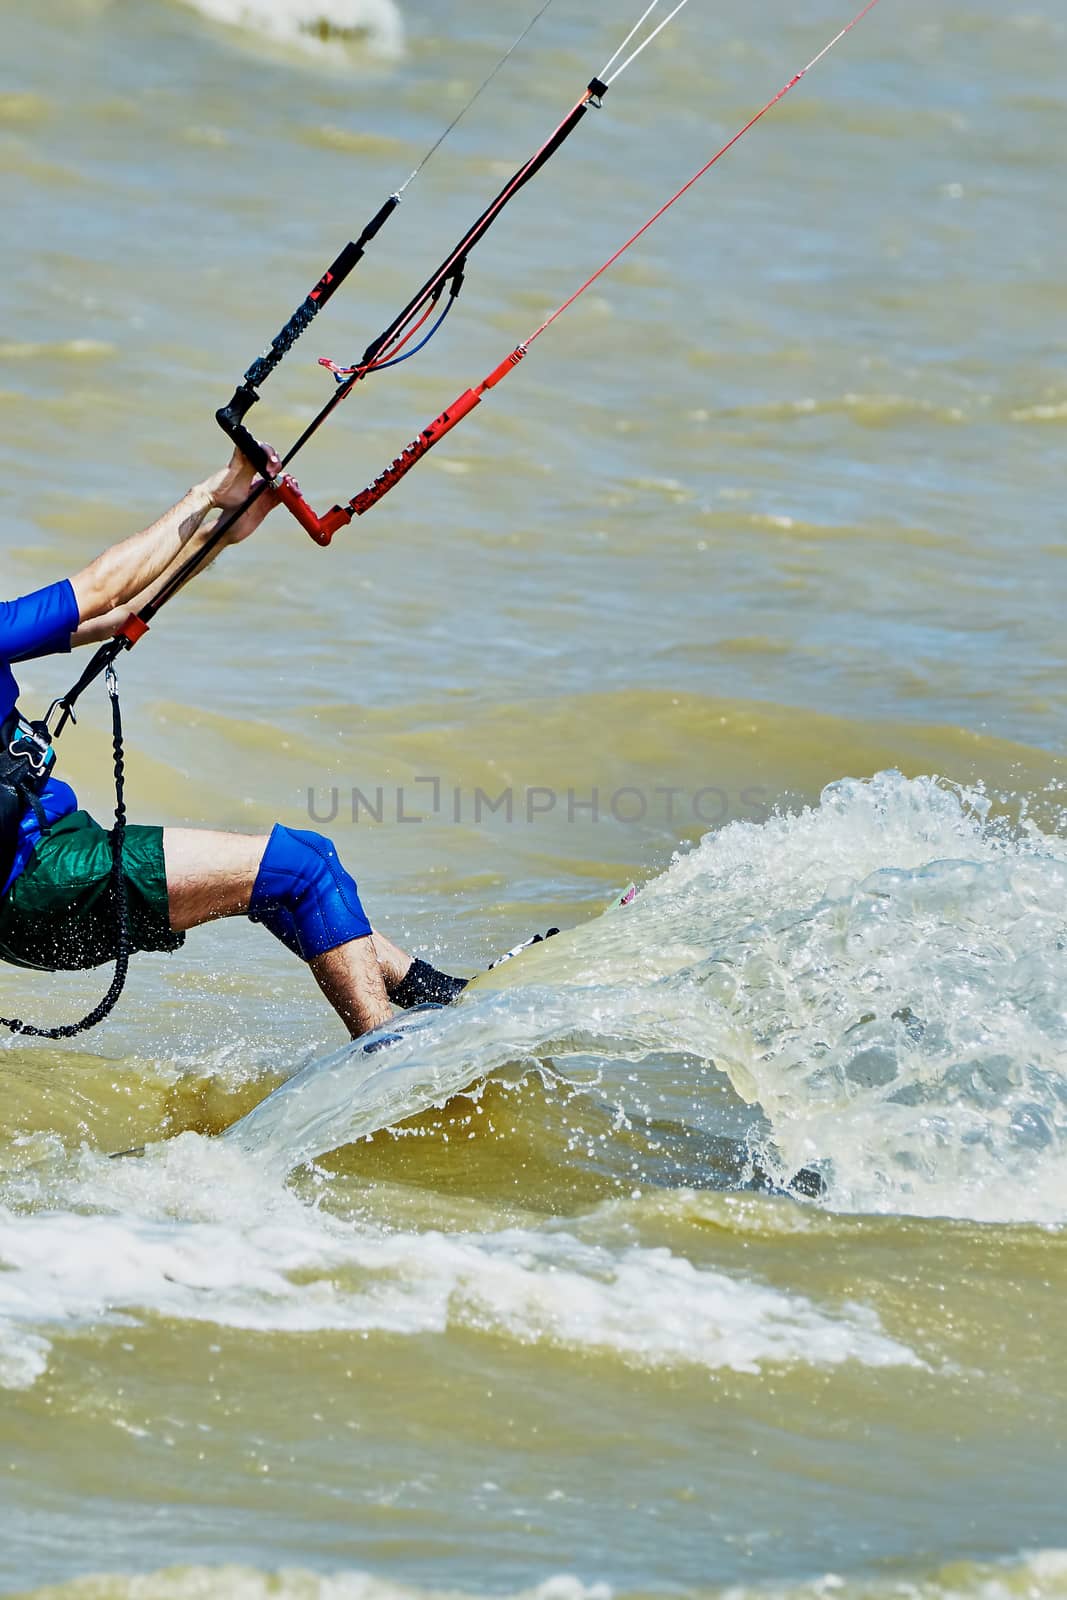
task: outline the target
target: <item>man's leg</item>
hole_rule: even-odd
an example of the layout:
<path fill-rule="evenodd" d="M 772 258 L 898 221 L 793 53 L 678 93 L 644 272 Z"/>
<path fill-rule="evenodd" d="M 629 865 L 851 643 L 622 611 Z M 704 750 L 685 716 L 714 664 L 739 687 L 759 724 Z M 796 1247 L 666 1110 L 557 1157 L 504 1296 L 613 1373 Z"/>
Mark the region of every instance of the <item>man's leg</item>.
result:
<path fill-rule="evenodd" d="M 270 837 L 214 831 L 168 828 L 163 833 L 171 924 L 175 931 L 185 931 L 217 918 L 249 914 L 253 893 Z M 412 965 L 412 958 L 383 936 L 373 933 L 351 939 L 306 959 L 324 994 L 354 1037 L 381 1024 L 393 1015 L 386 989 L 400 986 Z"/>
<path fill-rule="evenodd" d="M 394 1013 L 389 1001 L 382 971 L 377 958 L 374 936 L 353 939 L 311 960 L 309 966 L 320 988 L 354 1038 L 390 1020 Z"/>

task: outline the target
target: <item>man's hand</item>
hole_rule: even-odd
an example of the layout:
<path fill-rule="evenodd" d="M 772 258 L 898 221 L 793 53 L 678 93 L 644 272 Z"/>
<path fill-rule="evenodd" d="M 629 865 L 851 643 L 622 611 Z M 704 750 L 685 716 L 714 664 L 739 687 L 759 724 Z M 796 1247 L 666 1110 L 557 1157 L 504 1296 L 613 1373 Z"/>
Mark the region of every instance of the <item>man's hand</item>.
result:
<path fill-rule="evenodd" d="M 260 490 L 252 504 L 229 530 L 224 537 L 226 545 L 235 545 L 247 538 L 257 529 L 266 517 L 279 503 L 278 491 L 270 484 Z M 299 486 L 289 474 L 281 481 L 291 485 L 299 491 Z M 256 477 L 252 484 L 252 490 L 263 481 Z M 277 463 L 277 457 L 271 452 L 274 462 Z"/>
<path fill-rule="evenodd" d="M 239 450 L 235 450 L 228 466 L 220 470 L 204 481 L 203 487 L 209 496 L 213 507 L 225 512 L 234 510 L 246 500 L 257 482 L 256 469 Z M 280 468 L 280 459 L 271 446 L 264 446 L 272 478 Z"/>
<path fill-rule="evenodd" d="M 230 545 L 238 544 L 251 535 L 279 502 L 276 490 L 259 477 L 251 463 L 239 450 L 235 450 L 228 466 L 205 480 L 203 487 L 209 496 L 212 505 L 226 514 L 235 510 L 254 493 L 256 498 L 225 536 L 225 542 Z M 265 446 L 271 477 L 275 476 L 281 467 L 280 459 L 272 447 Z"/>

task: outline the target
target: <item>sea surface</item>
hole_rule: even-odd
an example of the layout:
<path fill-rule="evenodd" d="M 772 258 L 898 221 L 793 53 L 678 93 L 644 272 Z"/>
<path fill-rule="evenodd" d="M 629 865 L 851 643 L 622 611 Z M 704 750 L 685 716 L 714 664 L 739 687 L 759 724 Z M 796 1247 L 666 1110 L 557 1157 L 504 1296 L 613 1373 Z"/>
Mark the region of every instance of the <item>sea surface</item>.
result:
<path fill-rule="evenodd" d="M 886 0 L 533 348 L 524 363 L 371 513 L 321 551 L 282 513 L 180 596 L 121 667 L 134 819 L 265 830 L 277 819 L 332 835 L 380 927 L 453 972 L 473 973 L 533 931 L 563 928 L 377 1058 L 337 1058 L 223 1138 L 272 1089 L 344 1040 L 307 974 L 259 928 L 216 924 L 172 957 L 141 959 L 115 1017 L 73 1044 L 0 1043 L 0 1592 L 87 1600 L 392 1600 L 521 1595 L 527 1600 L 1046 1600 L 1067 1595 L 1067 819 L 1064 487 L 1067 482 L 1067 14 L 1050 0 Z M 226 456 L 212 413 L 339 250 L 412 170 L 531 18 L 530 0 L 0 0 L 0 532 L 5 596 L 54 580 L 147 521 Z M 422 355 L 363 384 L 299 459 L 300 483 L 319 508 L 362 488 L 435 416 L 518 344 L 850 18 L 844 0 L 690 1 L 473 252 L 458 307 Z M 316 358 L 355 359 L 610 57 L 642 7 L 556 0 L 416 179 L 357 271 L 264 389 L 255 428 L 285 446 L 332 388 Z M 63 770 L 101 821 L 111 807 L 107 701 L 98 688 L 63 742 Z M 0 1012 L 66 1021 L 96 1001 L 107 972 L 60 979 L 3 969 Z M 69 685 L 76 663 L 53 658 L 23 668 L 23 705 L 36 710 Z"/>

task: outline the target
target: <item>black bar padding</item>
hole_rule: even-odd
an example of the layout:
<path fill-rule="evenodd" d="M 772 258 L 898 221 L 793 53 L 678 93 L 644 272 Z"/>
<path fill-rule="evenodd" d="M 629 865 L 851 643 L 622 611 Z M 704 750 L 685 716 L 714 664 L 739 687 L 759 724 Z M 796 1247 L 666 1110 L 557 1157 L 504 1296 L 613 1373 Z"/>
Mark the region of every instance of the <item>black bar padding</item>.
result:
<path fill-rule="evenodd" d="M 305 331 L 318 313 L 341 285 L 362 257 L 366 245 L 377 233 L 399 202 L 399 196 L 392 194 L 364 228 L 357 241 L 350 241 L 323 275 L 315 287 L 272 341 L 267 350 L 250 366 L 245 375 L 245 384 L 257 388 L 261 385 Z"/>

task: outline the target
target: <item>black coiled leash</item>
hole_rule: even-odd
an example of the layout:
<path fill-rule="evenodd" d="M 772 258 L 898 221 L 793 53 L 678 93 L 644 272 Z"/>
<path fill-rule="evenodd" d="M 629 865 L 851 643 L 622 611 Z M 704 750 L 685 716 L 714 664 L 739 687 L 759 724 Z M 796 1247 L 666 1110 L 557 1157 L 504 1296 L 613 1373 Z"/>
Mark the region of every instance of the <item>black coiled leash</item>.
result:
<path fill-rule="evenodd" d="M 124 798 L 124 757 L 123 736 L 117 678 L 113 664 L 106 667 L 105 680 L 112 708 L 115 796 L 115 822 L 110 834 L 111 852 L 110 892 L 115 904 L 117 921 L 117 947 L 115 971 L 109 989 L 94 1009 L 78 1022 L 43 1029 L 19 1019 L 0 1017 L 0 1026 L 24 1036 L 53 1040 L 72 1038 L 95 1027 L 107 1017 L 117 1004 L 126 983 L 131 952 L 129 926 L 129 903 L 123 863 L 123 854 L 127 819 Z"/>

